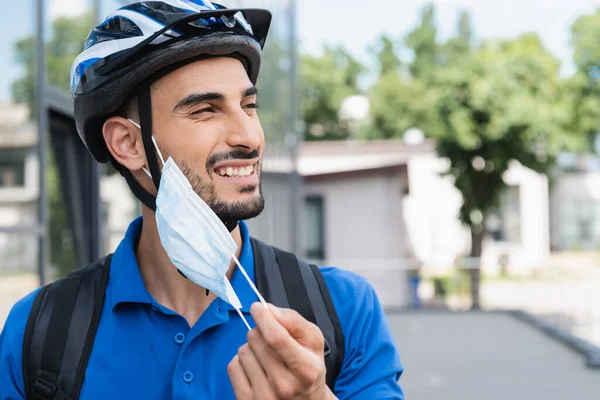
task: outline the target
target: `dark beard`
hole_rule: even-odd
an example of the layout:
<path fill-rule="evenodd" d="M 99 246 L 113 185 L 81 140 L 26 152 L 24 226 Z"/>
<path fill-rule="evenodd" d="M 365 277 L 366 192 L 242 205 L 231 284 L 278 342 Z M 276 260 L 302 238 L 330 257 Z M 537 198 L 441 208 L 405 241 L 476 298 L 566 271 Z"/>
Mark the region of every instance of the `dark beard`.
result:
<path fill-rule="evenodd" d="M 225 225 L 229 225 L 238 221 L 251 219 L 259 215 L 264 210 L 264 198 L 262 194 L 262 186 L 259 179 L 259 193 L 251 198 L 243 201 L 227 202 L 220 200 L 213 184 L 203 182 L 201 178 L 196 174 L 194 174 L 189 166 L 186 162 L 181 162 L 179 165 L 182 172 L 187 178 L 196 194 L 207 203 L 207 204 Z M 250 193 L 255 191 L 256 187 L 254 184 L 240 189 L 240 193 Z"/>

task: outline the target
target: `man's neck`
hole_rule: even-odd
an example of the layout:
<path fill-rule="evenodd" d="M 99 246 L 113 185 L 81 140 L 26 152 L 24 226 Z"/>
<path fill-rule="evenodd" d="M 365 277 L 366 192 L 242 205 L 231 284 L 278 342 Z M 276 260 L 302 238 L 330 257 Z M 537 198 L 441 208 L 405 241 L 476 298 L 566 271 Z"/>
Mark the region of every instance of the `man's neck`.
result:
<path fill-rule="evenodd" d="M 196 284 L 182 276 L 171 262 L 161 244 L 156 225 L 154 212 L 143 206 L 143 229 L 136 250 L 136 257 L 145 286 L 148 291 L 160 304 L 185 317 L 191 328 L 217 296 L 211 292 L 206 296 L 206 289 Z M 239 225 L 230 233 L 237 245 L 236 257 L 239 259 L 242 247 L 242 240 Z M 232 260 L 226 277 L 231 279 L 235 266 Z"/>

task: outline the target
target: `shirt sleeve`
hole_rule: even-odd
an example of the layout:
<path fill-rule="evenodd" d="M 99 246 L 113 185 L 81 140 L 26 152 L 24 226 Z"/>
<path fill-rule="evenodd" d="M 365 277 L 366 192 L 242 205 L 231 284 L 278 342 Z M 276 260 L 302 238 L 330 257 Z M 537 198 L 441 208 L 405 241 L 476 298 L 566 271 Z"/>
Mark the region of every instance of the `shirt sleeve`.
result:
<path fill-rule="evenodd" d="M 364 278 L 350 272 L 334 268 L 321 268 L 324 277 L 340 320 L 344 336 L 345 348 L 343 364 L 335 386 L 335 395 L 340 399 L 359 399 L 404 400 L 404 394 L 398 382 L 404 370 L 383 309 L 373 288 Z"/>
<path fill-rule="evenodd" d="M 30 311 L 37 292 L 36 290 L 15 304 L 10 312 L 0 336 L 0 400 L 18 400 L 25 399 L 25 395 L 22 368 L 22 351 L 25 328 Z"/>

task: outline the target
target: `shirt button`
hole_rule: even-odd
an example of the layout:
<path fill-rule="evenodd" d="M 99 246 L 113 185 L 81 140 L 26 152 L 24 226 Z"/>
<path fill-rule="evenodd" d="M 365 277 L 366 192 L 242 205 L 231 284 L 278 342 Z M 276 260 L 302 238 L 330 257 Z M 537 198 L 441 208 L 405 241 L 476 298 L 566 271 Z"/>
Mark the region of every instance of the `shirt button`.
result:
<path fill-rule="evenodd" d="M 177 333 L 174 337 L 175 344 L 176 343 L 180 345 L 184 343 L 185 339 L 185 335 L 182 333 Z"/>
<path fill-rule="evenodd" d="M 186 383 L 191 383 L 193 379 L 193 373 L 190 371 L 185 371 L 183 375 L 183 381 Z"/>

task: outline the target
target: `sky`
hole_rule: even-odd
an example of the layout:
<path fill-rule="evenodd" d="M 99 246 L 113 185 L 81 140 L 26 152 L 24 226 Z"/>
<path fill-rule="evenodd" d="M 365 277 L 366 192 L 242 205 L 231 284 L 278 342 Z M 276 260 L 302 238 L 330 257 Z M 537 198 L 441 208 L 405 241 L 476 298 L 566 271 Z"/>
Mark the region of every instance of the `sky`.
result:
<path fill-rule="evenodd" d="M 581 15 L 591 13 L 600 7 L 600 0 L 433 0 L 437 7 L 437 19 L 440 39 L 446 38 L 455 32 L 459 10 L 466 9 L 471 14 L 476 40 L 494 38 L 512 38 L 526 32 L 536 32 L 542 39 L 547 49 L 562 61 L 562 74 L 567 76 L 573 73 L 572 52 L 569 44 L 571 24 Z M 368 3 L 363 0 L 297 0 L 298 14 L 298 34 L 301 52 L 319 54 L 324 44 L 341 44 L 360 60 L 368 66 L 370 59 L 367 50 L 383 32 L 399 40 L 418 24 L 420 9 L 429 1 L 425 0 L 380 0 L 376 3 Z M 17 39 L 32 33 L 35 28 L 34 12 L 35 0 L 21 0 L 12 3 L 11 18 L 0 24 L 0 71 L 0 101 L 9 101 L 11 83 L 23 72 L 17 67 L 12 45 Z M 50 20 L 59 15 L 76 15 L 90 8 L 91 0 L 45 0 Z M 101 8 L 101 13 L 106 14 L 116 8 L 117 0 L 108 0 Z M 271 3 L 287 0 L 266 0 Z M 252 4 L 252 0 L 245 0 L 244 4 Z M 226 5 L 228 0 L 220 0 Z"/>

